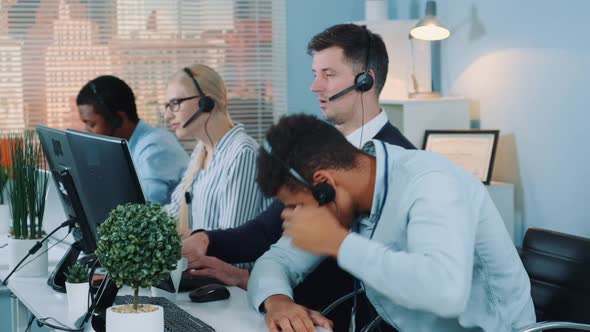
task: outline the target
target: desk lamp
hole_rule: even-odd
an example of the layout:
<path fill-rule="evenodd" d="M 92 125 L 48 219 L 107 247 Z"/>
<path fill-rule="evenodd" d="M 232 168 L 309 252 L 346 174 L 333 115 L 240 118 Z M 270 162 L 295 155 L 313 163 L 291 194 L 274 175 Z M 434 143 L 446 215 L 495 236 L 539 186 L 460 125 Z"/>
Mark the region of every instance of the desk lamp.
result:
<path fill-rule="evenodd" d="M 413 39 L 416 39 L 428 41 L 437 41 L 445 39 L 450 36 L 450 31 L 441 24 L 436 17 L 436 5 L 435 1 L 428 1 L 426 4 L 425 15 L 410 32 L 409 36 L 410 44 L 410 49 L 411 69 L 412 73 L 411 76 L 414 92 L 409 94 L 409 98 L 439 98 L 440 94 L 433 92 L 420 92 L 417 80 L 416 80 L 414 64 L 414 54 Z"/>

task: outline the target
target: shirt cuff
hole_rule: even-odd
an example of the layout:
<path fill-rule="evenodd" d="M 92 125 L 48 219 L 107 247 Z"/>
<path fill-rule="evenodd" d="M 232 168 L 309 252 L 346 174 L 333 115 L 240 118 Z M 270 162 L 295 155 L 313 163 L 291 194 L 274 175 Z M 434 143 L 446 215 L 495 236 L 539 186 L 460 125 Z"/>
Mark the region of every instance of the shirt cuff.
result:
<path fill-rule="evenodd" d="M 250 297 L 250 302 L 254 309 L 258 312 L 264 314 L 262 310 L 264 301 L 269 297 L 275 295 L 285 295 L 293 299 L 293 292 L 289 287 L 285 287 L 283 283 L 278 282 L 274 282 L 271 280 L 261 280 L 255 285 L 251 282 L 249 282 L 247 295 Z"/>
<path fill-rule="evenodd" d="M 204 229 L 198 229 L 193 231 L 192 231 L 190 235 L 192 235 L 196 233 L 202 232 L 206 232 L 206 230 Z"/>

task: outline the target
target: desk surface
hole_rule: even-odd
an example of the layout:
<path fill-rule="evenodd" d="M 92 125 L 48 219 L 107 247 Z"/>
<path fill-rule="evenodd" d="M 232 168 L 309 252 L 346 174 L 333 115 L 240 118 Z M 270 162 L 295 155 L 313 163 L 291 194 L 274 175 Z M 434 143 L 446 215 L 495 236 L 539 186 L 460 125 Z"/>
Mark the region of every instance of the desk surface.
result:
<path fill-rule="evenodd" d="M 226 300 L 208 303 L 194 303 L 189 300 L 188 293 L 178 293 L 176 304 L 189 313 L 207 323 L 219 332 L 225 332 L 238 331 L 242 332 L 267 331 L 263 316 L 251 309 L 247 302 L 246 291 L 236 287 L 228 287 L 231 294 L 230 298 Z M 75 320 L 79 317 L 70 317 L 68 314 L 66 294 L 56 292 L 46 284 L 47 277 L 39 278 L 22 278 L 12 277 L 8 283 L 8 288 L 33 315 L 38 318 L 51 317 L 66 325 L 73 327 Z M 53 269 L 56 263 L 65 252 L 65 248 L 58 245 L 49 251 L 49 272 Z M 8 247 L 0 248 L 0 280 L 8 274 Z M 0 237 L 0 246 L 7 242 L 5 235 Z M 123 290 L 118 293 L 122 295 L 131 294 L 130 290 Z M 141 290 L 140 295 L 149 295 L 149 290 Z M 318 332 L 326 330 L 318 328 Z"/>

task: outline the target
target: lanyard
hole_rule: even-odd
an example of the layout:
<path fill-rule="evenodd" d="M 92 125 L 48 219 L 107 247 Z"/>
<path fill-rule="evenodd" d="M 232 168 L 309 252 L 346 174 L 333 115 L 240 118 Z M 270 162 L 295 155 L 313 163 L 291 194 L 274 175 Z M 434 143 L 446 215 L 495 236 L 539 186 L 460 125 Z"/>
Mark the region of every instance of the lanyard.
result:
<path fill-rule="evenodd" d="M 388 153 L 384 142 L 380 141 L 383 147 L 384 155 L 385 166 L 384 171 L 384 176 L 383 187 L 384 185 L 383 196 L 379 209 L 375 213 L 373 218 L 375 219 L 374 226 L 371 232 L 369 239 L 372 239 L 379 222 L 387 197 L 388 191 L 388 174 L 389 170 L 388 161 Z M 354 298 L 353 299 L 353 305 L 351 313 L 351 319 L 349 327 L 349 332 L 356 332 L 356 321 L 357 299 L 358 293 L 361 287 L 360 282 L 357 278 L 354 278 L 353 289 Z M 359 225 L 360 224 L 356 223 L 353 231 L 359 234 Z"/>

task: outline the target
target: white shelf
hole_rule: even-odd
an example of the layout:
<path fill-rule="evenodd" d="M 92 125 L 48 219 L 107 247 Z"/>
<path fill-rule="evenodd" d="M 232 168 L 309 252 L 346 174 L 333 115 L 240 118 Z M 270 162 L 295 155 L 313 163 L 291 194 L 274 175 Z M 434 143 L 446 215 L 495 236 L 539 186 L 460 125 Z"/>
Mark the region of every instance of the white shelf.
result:
<path fill-rule="evenodd" d="M 467 99 L 460 97 L 444 97 L 433 99 L 384 99 L 379 102 L 386 113 L 391 123 L 395 126 L 418 148 L 422 148 L 425 130 L 443 130 L 468 129 L 470 126 L 469 107 L 469 103 Z"/>

